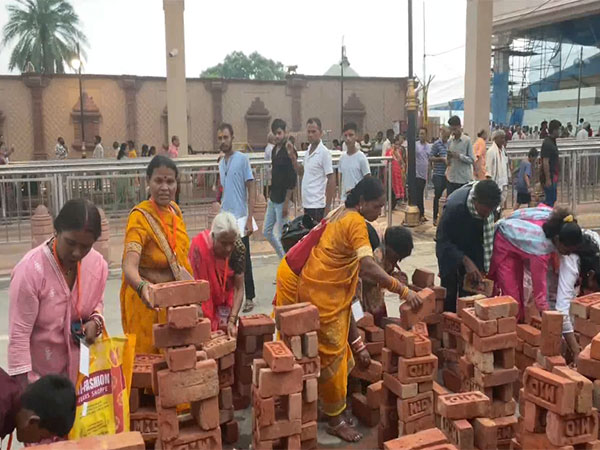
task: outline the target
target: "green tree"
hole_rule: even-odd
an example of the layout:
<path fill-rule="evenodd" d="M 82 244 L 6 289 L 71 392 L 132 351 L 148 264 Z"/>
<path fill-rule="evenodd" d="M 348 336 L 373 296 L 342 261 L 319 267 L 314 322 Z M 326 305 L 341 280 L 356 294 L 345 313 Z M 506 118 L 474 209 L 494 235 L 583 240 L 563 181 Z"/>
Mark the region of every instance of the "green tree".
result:
<path fill-rule="evenodd" d="M 207 69 L 201 73 L 201 77 L 215 78 L 238 79 L 275 80 L 281 80 L 285 78 L 284 65 L 280 62 L 266 58 L 257 52 L 253 52 L 248 56 L 239 51 L 234 51 L 225 57 L 223 62 Z"/>
<path fill-rule="evenodd" d="M 76 45 L 87 46 L 87 38 L 80 28 L 80 20 L 69 0 L 16 0 L 7 6 L 9 18 L 2 31 L 2 40 L 0 48 L 5 48 L 12 40 L 16 42 L 9 61 L 9 69 L 25 71 L 27 64 L 31 62 L 36 72 L 43 73 L 65 73 L 65 62 L 67 66 L 76 56 Z M 82 57 L 85 53 L 82 48 Z"/>

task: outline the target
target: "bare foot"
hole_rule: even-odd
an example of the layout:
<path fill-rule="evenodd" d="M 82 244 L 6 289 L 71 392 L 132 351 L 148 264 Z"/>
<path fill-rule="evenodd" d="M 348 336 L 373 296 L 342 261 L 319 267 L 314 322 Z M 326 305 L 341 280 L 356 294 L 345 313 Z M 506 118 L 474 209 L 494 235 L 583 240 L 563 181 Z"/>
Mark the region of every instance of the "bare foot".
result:
<path fill-rule="evenodd" d="M 330 419 L 327 429 L 327 433 L 336 436 L 345 441 L 350 442 L 357 442 L 361 440 L 363 436 L 346 422 L 343 418 L 342 414 L 337 416 Z"/>

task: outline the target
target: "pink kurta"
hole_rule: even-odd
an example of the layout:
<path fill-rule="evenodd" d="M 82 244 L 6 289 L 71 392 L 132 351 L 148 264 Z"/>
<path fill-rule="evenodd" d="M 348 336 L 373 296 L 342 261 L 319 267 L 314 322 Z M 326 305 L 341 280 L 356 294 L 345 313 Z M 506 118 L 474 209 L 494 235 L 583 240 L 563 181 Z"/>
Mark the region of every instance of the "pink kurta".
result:
<path fill-rule="evenodd" d="M 28 252 L 13 269 L 9 290 L 9 318 L 8 373 L 12 376 L 28 372 L 30 383 L 43 375 L 54 373 L 66 375 L 75 383 L 77 378 L 79 363 L 79 347 L 74 342 L 71 336 L 71 322 L 79 319 L 75 308 L 78 292 L 77 280 L 70 291 L 49 247 L 46 242 Z M 92 249 L 81 262 L 81 299 L 79 308 L 84 322 L 94 312 L 102 313 L 104 292 L 108 275 L 108 266 L 101 254 Z"/>

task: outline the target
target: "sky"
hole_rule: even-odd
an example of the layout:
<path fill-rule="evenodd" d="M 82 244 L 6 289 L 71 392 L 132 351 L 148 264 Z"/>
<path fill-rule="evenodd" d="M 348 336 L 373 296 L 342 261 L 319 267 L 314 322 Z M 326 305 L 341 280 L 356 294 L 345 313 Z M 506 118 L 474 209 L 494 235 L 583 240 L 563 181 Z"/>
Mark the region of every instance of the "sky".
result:
<path fill-rule="evenodd" d="M 342 37 L 346 46 L 346 53 L 352 67 L 362 76 L 401 77 L 408 75 L 407 0 L 305 0 L 301 2 L 262 0 L 234 0 L 215 2 L 203 0 L 186 0 L 185 5 L 186 70 L 187 77 L 198 77 L 203 70 L 221 62 L 228 53 L 238 50 L 248 54 L 254 51 L 287 65 L 298 65 L 297 73 L 320 76 L 333 64 L 339 62 Z M 159 0 L 71 0 L 89 40 L 88 57 L 84 73 L 166 76 L 163 1 Z M 463 88 L 461 80 L 464 75 L 464 56 L 466 0 L 413 0 L 414 72 L 422 78 L 423 66 L 424 9 L 425 22 L 426 72 L 436 77 L 431 89 L 430 104 L 462 96 Z M 7 74 L 11 47 L 0 48 L 0 74 Z M 5 6 L 15 0 L 0 0 L 0 28 L 9 19 Z"/>

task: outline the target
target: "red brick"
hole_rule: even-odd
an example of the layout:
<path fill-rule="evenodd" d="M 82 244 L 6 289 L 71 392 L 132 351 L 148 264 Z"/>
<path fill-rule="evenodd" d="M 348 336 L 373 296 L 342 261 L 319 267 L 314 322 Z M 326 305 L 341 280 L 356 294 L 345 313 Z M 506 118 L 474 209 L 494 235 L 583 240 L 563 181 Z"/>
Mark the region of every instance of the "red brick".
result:
<path fill-rule="evenodd" d="M 182 428 L 177 439 L 171 442 L 163 443 L 162 449 L 165 450 L 193 449 L 216 449 L 222 447 L 221 432 L 220 427 L 218 427 L 209 431 L 203 431 L 195 428 Z"/>
<path fill-rule="evenodd" d="M 310 379 L 304 380 L 304 390 L 303 388 L 304 399 L 307 403 L 311 403 L 318 399 L 318 383 L 316 378 L 312 378 Z"/>
<path fill-rule="evenodd" d="M 252 401 L 252 410 L 254 422 L 260 427 L 271 425 L 275 422 L 275 403 L 273 397 L 265 398 L 261 398 L 258 394 L 257 390 L 254 386 L 253 390 Z"/>
<path fill-rule="evenodd" d="M 230 409 L 233 405 L 233 396 L 232 387 L 228 387 L 226 388 L 220 389 L 219 396 L 219 409 Z"/>
<path fill-rule="evenodd" d="M 445 288 L 441 286 L 433 286 L 432 289 L 435 293 L 436 297 L 436 300 L 439 300 L 444 301 L 446 297 L 447 293 L 446 288 Z"/>
<path fill-rule="evenodd" d="M 239 338 L 241 341 L 239 346 L 245 353 L 250 354 L 258 352 L 258 340 L 259 336 L 251 335 L 246 336 L 240 336 Z"/>
<path fill-rule="evenodd" d="M 273 372 L 288 372 L 292 370 L 295 364 L 295 359 L 292 353 L 282 341 L 264 342 L 263 349 L 263 358 Z"/>
<path fill-rule="evenodd" d="M 542 326 L 541 330 L 542 336 L 540 347 L 541 354 L 546 356 L 561 355 L 562 338 L 563 314 L 557 311 L 544 311 L 542 314 Z"/>
<path fill-rule="evenodd" d="M 524 372 L 523 380 L 525 399 L 551 411 L 561 414 L 569 414 L 574 412 L 576 392 L 576 382 L 551 373 L 542 369 L 532 367 L 528 367 Z"/>
<path fill-rule="evenodd" d="M 450 390 L 454 392 L 461 392 L 462 381 L 460 375 L 454 371 L 447 368 L 442 370 L 442 379 L 445 386 Z"/>
<path fill-rule="evenodd" d="M 230 366 L 230 368 L 218 371 L 219 387 L 219 388 L 223 388 L 232 386 L 235 380 L 234 368 Z"/>
<path fill-rule="evenodd" d="M 400 437 L 416 433 L 424 430 L 431 429 L 436 427 L 435 422 L 435 414 L 430 414 L 415 420 L 408 422 L 398 421 L 398 436 Z"/>
<path fill-rule="evenodd" d="M 403 383 L 416 383 L 433 380 L 437 372 L 438 360 L 435 355 L 429 355 L 429 356 L 410 358 L 400 358 L 398 362 L 398 379 Z"/>
<path fill-rule="evenodd" d="M 478 417 L 484 417 L 488 415 L 490 408 L 490 399 L 480 391 L 473 391 L 471 392 L 466 392 L 439 396 L 436 406 L 438 414 L 449 419 L 472 419 Z"/>
<path fill-rule="evenodd" d="M 411 332 L 412 331 L 414 334 L 426 337 L 430 336 L 429 335 L 427 324 L 424 322 L 418 322 L 413 325 Z"/>
<path fill-rule="evenodd" d="M 541 331 L 535 328 L 530 325 L 524 324 L 518 324 L 516 331 L 518 338 L 522 340 L 532 346 L 539 347 L 541 343 L 542 339 L 542 335 Z"/>
<path fill-rule="evenodd" d="M 188 306 L 171 307 L 167 308 L 167 321 L 168 325 L 172 328 L 179 329 L 191 328 L 195 326 L 198 319 L 198 307 L 195 305 L 186 305 Z"/>
<path fill-rule="evenodd" d="M 172 372 L 168 370 L 162 370 L 157 373 L 159 388 L 161 405 L 165 408 L 170 408 L 184 403 L 201 400 L 218 395 L 219 389 L 217 368 L 215 360 L 198 361 L 194 369 L 177 372 Z"/>
<path fill-rule="evenodd" d="M 517 315 L 518 311 L 518 304 L 515 299 L 509 296 L 503 296 L 501 297 L 496 297 L 477 300 L 475 302 L 475 311 L 478 318 L 485 320 L 491 320 L 506 317 L 512 317 Z"/>
<path fill-rule="evenodd" d="M 403 328 L 409 329 L 416 323 L 422 321 L 425 317 L 435 313 L 435 294 L 430 288 L 426 288 L 416 293 L 422 303 L 418 309 L 415 312 L 407 302 L 404 302 L 400 307 L 400 319 Z"/>
<path fill-rule="evenodd" d="M 415 344 L 415 356 L 420 357 L 430 355 L 432 352 L 432 345 L 430 340 L 426 337 L 420 335 L 416 335 Z"/>
<path fill-rule="evenodd" d="M 462 321 L 456 313 L 450 312 L 443 312 L 442 317 L 443 331 L 451 334 L 458 337 L 461 335 L 461 325 Z"/>
<path fill-rule="evenodd" d="M 226 355 L 225 355 L 218 359 L 219 370 L 224 370 L 234 366 L 235 359 L 235 355 L 234 353 L 230 353 Z"/>
<path fill-rule="evenodd" d="M 301 432 L 302 422 L 299 420 L 277 420 L 271 425 L 259 428 L 255 432 L 259 440 L 273 440 L 298 434 L 299 436 Z"/>
<path fill-rule="evenodd" d="M 524 429 L 529 432 L 536 433 L 544 433 L 546 429 L 546 424 L 547 410 L 529 401 L 525 401 L 524 404 L 523 417 L 524 415 L 523 425 Z"/>
<path fill-rule="evenodd" d="M 375 360 L 371 360 L 368 369 L 361 369 L 357 364 L 350 373 L 351 376 L 373 383 L 382 379 L 382 364 Z"/>
<path fill-rule="evenodd" d="M 403 326 L 399 317 L 393 317 L 385 316 L 387 317 L 382 317 L 380 323 L 380 327 L 384 329 L 390 324 L 394 324 L 399 326 Z"/>
<path fill-rule="evenodd" d="M 473 339 L 473 332 L 464 322 L 462 323 L 461 324 L 461 337 L 466 344 L 471 344 Z"/>
<path fill-rule="evenodd" d="M 590 314 L 590 307 L 595 304 L 600 303 L 600 293 L 593 293 L 585 296 L 577 297 L 571 300 L 570 311 L 571 315 L 585 319 L 588 319 Z"/>
<path fill-rule="evenodd" d="M 302 308 L 306 306 L 312 305 L 308 302 L 300 302 L 302 303 L 297 303 L 280 306 L 276 306 L 274 309 L 275 323 L 276 327 L 280 330 L 280 315 L 284 312 Z"/>
<path fill-rule="evenodd" d="M 366 398 L 368 406 L 372 409 L 379 408 L 382 401 L 382 396 L 383 380 L 370 384 L 367 388 Z"/>
<path fill-rule="evenodd" d="M 163 355 L 149 354 L 137 354 L 135 355 L 131 387 L 143 389 L 152 387 L 152 366 L 155 361 L 161 362 L 165 360 Z"/>
<path fill-rule="evenodd" d="M 370 326 L 372 327 L 367 327 L 363 328 L 366 334 L 367 341 L 370 342 L 383 342 L 384 340 L 384 331 L 383 329 L 376 326 Z"/>
<path fill-rule="evenodd" d="M 596 409 L 587 414 L 570 414 L 565 416 L 561 416 L 551 411 L 548 411 L 546 433 L 549 441 L 553 444 L 559 446 L 581 444 L 598 439 L 598 417 Z"/>
<path fill-rule="evenodd" d="M 381 355 L 384 346 L 384 342 L 367 342 L 365 345 L 367 351 L 371 357 L 373 359 L 379 355 Z"/>
<path fill-rule="evenodd" d="M 435 314 L 442 314 L 444 311 L 444 304 L 445 300 L 440 300 L 440 299 L 436 297 L 435 308 Z M 435 293 L 435 286 L 434 288 L 433 287 Z M 437 293 L 436 291 L 436 295 L 437 297 Z"/>
<path fill-rule="evenodd" d="M 395 324 L 390 324 L 385 329 L 385 346 L 397 355 L 399 355 L 408 358 L 414 357 L 414 352 L 415 334 Z"/>
<path fill-rule="evenodd" d="M 554 367 L 563 366 L 567 365 L 565 360 L 562 355 L 547 356 L 542 355 L 541 351 L 538 351 L 536 359 L 537 364 L 544 369 L 552 372 Z"/>
<path fill-rule="evenodd" d="M 193 328 L 179 329 L 170 328 L 168 324 L 153 324 L 153 341 L 156 348 L 163 348 L 181 346 L 193 344 L 194 345 L 200 344 L 210 340 L 210 331 L 211 327 L 209 319 L 199 319 Z"/>
<path fill-rule="evenodd" d="M 600 324 L 600 302 L 599 302 L 590 306 L 589 313 L 589 320 L 597 324 Z"/>
<path fill-rule="evenodd" d="M 481 450 L 494 450 L 497 448 L 498 436 L 498 427 L 493 419 L 485 418 L 477 418 L 473 420 L 474 438 L 474 443 L 477 448 Z"/>
<path fill-rule="evenodd" d="M 354 416 L 358 418 L 361 423 L 368 427 L 373 427 L 379 423 L 379 418 L 380 412 L 379 408 L 371 408 L 368 406 L 366 396 L 360 393 L 354 393 L 351 397 L 352 412 Z"/>
<path fill-rule="evenodd" d="M 485 337 L 494 335 L 498 333 L 498 320 L 494 319 L 490 320 L 486 320 L 480 319 L 476 316 L 475 312 L 475 308 L 465 308 L 461 310 L 461 316 L 463 323 L 468 327 L 476 334 L 481 337 Z"/>
<path fill-rule="evenodd" d="M 295 363 L 292 370 L 288 372 L 274 372 L 269 368 L 260 369 L 258 377 L 258 392 L 261 397 L 264 398 L 281 395 L 286 395 L 301 392 L 303 387 L 302 378 L 302 367 Z"/>
<path fill-rule="evenodd" d="M 575 412 L 580 413 L 587 413 L 591 411 L 593 400 L 593 382 L 576 371 L 565 366 L 554 367 L 552 373 L 567 378 L 577 383 L 577 390 L 575 402 Z"/>
<path fill-rule="evenodd" d="M 537 359 L 537 355 L 539 351 L 539 347 L 536 347 L 529 344 L 525 342 L 523 342 L 523 353 L 528 357 L 534 360 L 534 361 Z"/>
<path fill-rule="evenodd" d="M 517 321 L 516 317 L 506 317 L 508 318 L 503 318 L 497 319 L 498 334 L 499 333 L 501 334 L 515 332 L 516 330 Z"/>
<path fill-rule="evenodd" d="M 364 314 L 362 318 L 356 322 L 357 327 L 363 329 L 368 327 L 375 326 L 374 318 L 372 314 L 368 312 L 364 312 Z"/>
<path fill-rule="evenodd" d="M 232 407 L 233 408 L 223 410 L 219 410 L 219 425 L 221 425 L 231 421 L 234 420 L 234 408 Z"/>
<path fill-rule="evenodd" d="M 132 431 L 112 435 L 92 436 L 83 438 L 76 441 L 62 441 L 49 444 L 35 446 L 41 450 L 130 450 L 145 450 L 145 445 L 142 436 L 138 431 Z"/>
<path fill-rule="evenodd" d="M 300 359 L 303 357 L 302 340 L 302 336 L 288 336 L 281 334 L 281 339 L 291 351 L 296 359 Z"/>
<path fill-rule="evenodd" d="M 234 352 L 235 352 L 237 343 L 235 339 L 225 335 L 213 338 L 207 342 L 203 343 L 202 348 L 206 353 L 209 359 L 219 359 Z"/>
<path fill-rule="evenodd" d="M 412 279 L 412 284 L 413 284 L 421 288 L 431 288 L 434 286 L 435 278 L 435 273 L 428 269 L 422 268 L 418 268 L 413 272 Z"/>
<path fill-rule="evenodd" d="M 179 371 L 191 369 L 195 367 L 197 361 L 196 348 L 194 345 L 190 345 L 182 347 L 174 347 L 166 349 L 166 360 L 170 371 Z"/>
<path fill-rule="evenodd" d="M 312 402 L 307 402 L 303 401 L 302 406 L 302 423 L 304 423 L 312 421 L 316 421 L 318 417 L 318 401 Z"/>
<path fill-rule="evenodd" d="M 475 369 L 475 381 L 481 386 L 485 388 L 490 387 L 500 386 L 505 384 L 512 383 L 517 380 L 519 376 L 518 368 L 514 367 L 509 369 L 496 369 L 491 373 L 483 373 L 476 368 Z"/>
<path fill-rule="evenodd" d="M 129 401 L 129 407 L 130 413 L 134 413 L 140 408 L 141 394 L 143 393 L 141 393 L 139 388 L 132 388 L 130 392 Z"/>
<path fill-rule="evenodd" d="M 487 279 L 483 279 L 478 283 L 465 276 L 463 284 L 463 290 L 471 293 L 484 295 L 486 297 L 492 297 L 494 288 L 494 281 Z"/>
<path fill-rule="evenodd" d="M 304 356 L 311 358 L 318 356 L 318 337 L 316 331 L 312 331 L 307 333 L 302 336 L 302 352 Z M 382 334 L 383 336 L 383 329 Z"/>
<path fill-rule="evenodd" d="M 305 441 L 315 439 L 317 438 L 317 434 L 318 430 L 316 421 L 312 421 L 310 422 L 304 423 L 302 424 L 301 433 L 301 441 Z"/>
<path fill-rule="evenodd" d="M 418 383 L 401 383 L 398 378 L 388 373 L 384 373 L 383 378 L 383 385 L 397 397 L 401 399 L 404 399 L 416 396 L 418 393 Z"/>
<path fill-rule="evenodd" d="M 531 315 L 528 320 L 526 318 L 526 323 L 537 329 L 541 331 L 542 326 L 542 322 L 541 317 L 540 317 L 536 315 Z M 534 313 L 537 314 L 537 313 L 538 312 Z"/>
<path fill-rule="evenodd" d="M 286 311 L 281 313 L 279 317 L 280 327 L 281 332 L 287 336 L 300 336 L 311 331 L 317 330 L 320 328 L 319 315 L 319 311 L 315 305 L 308 305 L 301 308 Z"/>
<path fill-rule="evenodd" d="M 221 425 L 221 429 L 222 439 L 223 442 L 231 445 L 236 443 L 239 439 L 239 428 L 237 420 L 232 420 Z"/>
<path fill-rule="evenodd" d="M 486 298 L 486 297 L 480 294 L 476 294 L 478 295 L 474 295 L 465 297 L 461 297 L 457 299 L 457 313 L 460 315 L 462 309 L 470 307 L 474 307 L 474 304 L 476 300 L 478 300 Z"/>
<path fill-rule="evenodd" d="M 509 348 L 515 348 L 517 341 L 517 333 L 506 333 L 504 334 L 497 334 L 493 336 L 485 337 L 480 337 L 475 334 L 473 336 L 473 347 L 477 350 L 484 353 Z"/>
<path fill-rule="evenodd" d="M 275 323 L 271 318 L 264 314 L 254 314 L 256 315 L 241 316 L 239 317 L 238 328 L 238 336 L 242 337 L 247 336 L 255 336 L 272 335 L 275 330 Z"/>
<path fill-rule="evenodd" d="M 406 399 L 398 398 L 397 403 L 399 420 L 405 422 L 409 422 L 434 413 L 433 394 L 432 392 L 426 392 Z"/>
<path fill-rule="evenodd" d="M 473 449 L 474 443 L 474 431 L 472 426 L 468 421 L 463 419 L 455 420 L 448 419 L 444 417 L 441 417 L 441 429 L 448 438 L 450 442 L 456 445 L 461 449 Z"/>
<path fill-rule="evenodd" d="M 145 442 L 151 443 L 155 442 L 158 436 L 158 415 L 155 407 L 143 407 L 136 412 L 130 414 L 130 430 L 133 431 L 140 432 Z"/>
<path fill-rule="evenodd" d="M 303 372 L 303 379 L 318 377 L 320 376 L 320 357 L 312 358 L 308 358 L 296 359 L 296 364 L 301 365 Z"/>
<path fill-rule="evenodd" d="M 177 281 L 150 285 L 149 294 L 149 300 L 153 307 L 157 307 L 164 308 L 176 306 L 181 306 L 200 303 L 209 299 L 210 295 L 210 286 L 208 282 L 203 280 L 192 280 L 188 281 Z"/>
<path fill-rule="evenodd" d="M 202 429 L 207 431 L 219 426 L 219 407 L 218 398 L 217 396 L 199 401 L 191 402 L 191 406 L 190 411 L 198 426 Z"/>
<path fill-rule="evenodd" d="M 388 441 L 384 443 L 384 450 L 415 450 L 430 449 L 437 445 L 449 443 L 448 442 L 447 438 L 442 431 L 436 428 L 432 428 L 413 434 L 412 434 Z"/>
<path fill-rule="evenodd" d="M 599 378 L 600 370 L 600 360 L 598 360 L 591 358 L 591 345 L 586 345 L 577 357 L 577 368 L 578 372 L 590 378 L 594 379 Z"/>
<path fill-rule="evenodd" d="M 590 354 L 591 358 L 596 360 L 600 360 L 600 334 L 598 334 L 592 339 L 590 349 Z M 600 374 L 598 374 L 598 377 L 600 377 Z"/>
<path fill-rule="evenodd" d="M 163 408 L 160 406 L 160 402 L 157 402 L 157 418 L 159 432 L 158 433 L 160 441 L 172 441 L 179 435 L 180 427 L 179 428 L 178 414 L 176 408 Z"/>
<path fill-rule="evenodd" d="M 158 372 L 163 370 L 167 370 L 168 368 L 167 362 L 163 359 L 161 360 L 155 360 L 152 365 L 152 374 L 151 387 L 154 394 L 157 397 L 160 393 L 159 389 L 158 376 Z"/>

